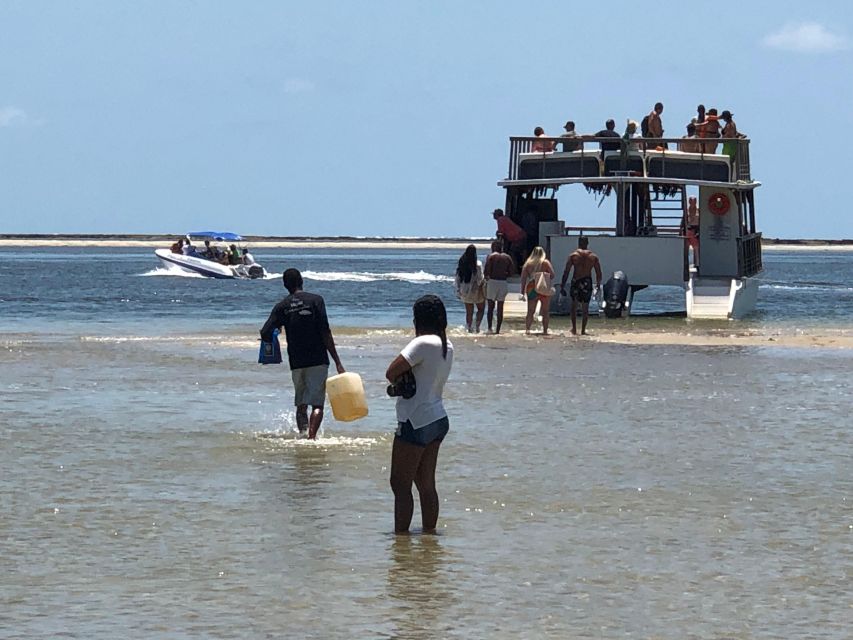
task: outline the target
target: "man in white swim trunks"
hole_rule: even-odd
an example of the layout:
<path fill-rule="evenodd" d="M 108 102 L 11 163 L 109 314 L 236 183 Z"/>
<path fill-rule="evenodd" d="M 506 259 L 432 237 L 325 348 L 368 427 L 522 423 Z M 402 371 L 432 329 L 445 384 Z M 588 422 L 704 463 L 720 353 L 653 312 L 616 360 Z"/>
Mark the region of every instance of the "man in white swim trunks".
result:
<path fill-rule="evenodd" d="M 487 318 L 489 332 L 492 331 L 494 311 L 497 306 L 497 318 L 495 334 L 499 334 L 503 320 L 504 302 L 508 292 L 507 278 L 515 272 L 515 265 L 513 259 L 507 254 L 502 251 L 503 242 L 496 240 L 491 245 L 492 253 L 487 257 L 484 268 L 484 276 L 486 280 Z"/>

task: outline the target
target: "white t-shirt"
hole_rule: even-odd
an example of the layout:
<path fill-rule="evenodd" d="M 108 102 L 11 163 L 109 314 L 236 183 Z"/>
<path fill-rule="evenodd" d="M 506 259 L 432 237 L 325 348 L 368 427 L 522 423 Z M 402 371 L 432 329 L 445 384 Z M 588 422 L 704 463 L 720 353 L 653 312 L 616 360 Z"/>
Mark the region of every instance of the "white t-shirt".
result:
<path fill-rule="evenodd" d="M 415 430 L 447 416 L 442 401 L 443 388 L 451 370 L 453 355 L 453 346 L 448 339 L 446 359 L 442 354 L 441 337 L 434 335 L 424 335 L 415 338 L 401 351 L 401 355 L 411 366 L 416 382 L 416 393 L 411 399 L 397 398 L 396 407 L 397 421 L 402 422 L 410 421 Z"/>

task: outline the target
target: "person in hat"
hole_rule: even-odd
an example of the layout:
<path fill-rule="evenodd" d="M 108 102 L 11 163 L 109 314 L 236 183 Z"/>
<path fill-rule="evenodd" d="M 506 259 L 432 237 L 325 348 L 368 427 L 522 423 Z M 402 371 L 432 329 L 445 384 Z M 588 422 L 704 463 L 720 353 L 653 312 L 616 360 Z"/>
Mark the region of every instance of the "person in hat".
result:
<path fill-rule="evenodd" d="M 575 123 L 569 119 L 564 126 L 566 133 L 561 135 L 561 139 L 569 139 L 571 140 L 562 142 L 562 152 L 571 152 L 580 149 L 581 145 L 581 141 L 576 139 L 579 137 L 575 130 Z"/>
<path fill-rule="evenodd" d="M 733 163 L 737 152 L 738 145 L 737 140 L 740 136 L 738 133 L 736 125 L 733 119 L 733 114 L 728 110 L 724 110 L 719 118 L 725 123 L 721 132 L 721 137 L 726 140 L 723 144 L 723 148 L 722 153 L 729 156 Z"/>

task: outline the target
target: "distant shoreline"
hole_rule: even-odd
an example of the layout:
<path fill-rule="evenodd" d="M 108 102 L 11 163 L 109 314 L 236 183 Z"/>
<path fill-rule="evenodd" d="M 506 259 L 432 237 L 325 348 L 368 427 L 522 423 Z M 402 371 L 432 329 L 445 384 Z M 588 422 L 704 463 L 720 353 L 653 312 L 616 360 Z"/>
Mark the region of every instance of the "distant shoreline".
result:
<path fill-rule="evenodd" d="M 378 248 L 401 249 L 415 248 L 430 249 L 459 249 L 473 243 L 480 248 L 487 248 L 491 238 L 453 238 L 433 237 L 419 238 L 397 237 L 360 237 L 354 236 L 310 237 L 298 236 L 292 237 L 243 235 L 246 243 L 258 248 L 354 248 L 374 249 Z M 0 234 L 0 247 L 167 247 L 182 234 Z M 794 239 L 764 238 L 762 244 L 765 249 L 853 250 L 853 239 Z"/>

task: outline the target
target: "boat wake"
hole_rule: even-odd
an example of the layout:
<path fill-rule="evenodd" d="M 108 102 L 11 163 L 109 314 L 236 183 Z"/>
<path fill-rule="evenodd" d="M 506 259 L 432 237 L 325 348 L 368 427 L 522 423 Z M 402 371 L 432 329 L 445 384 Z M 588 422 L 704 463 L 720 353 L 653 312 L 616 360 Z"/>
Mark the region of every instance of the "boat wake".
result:
<path fill-rule="evenodd" d="M 328 272 L 306 271 L 302 272 L 303 278 L 307 280 L 320 281 L 361 282 L 394 281 L 411 283 L 440 282 L 453 282 L 453 278 L 449 276 L 433 274 L 421 270 L 416 272 Z"/>
<path fill-rule="evenodd" d="M 177 268 L 159 267 L 138 275 L 143 276 L 174 276 L 188 278 L 206 278 L 202 274 L 190 272 Z"/>

